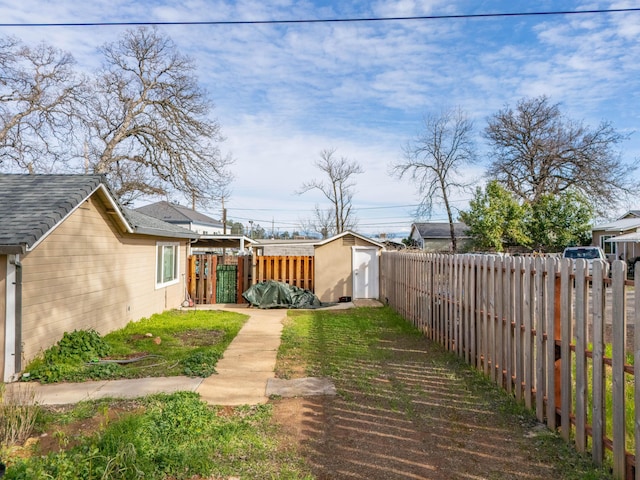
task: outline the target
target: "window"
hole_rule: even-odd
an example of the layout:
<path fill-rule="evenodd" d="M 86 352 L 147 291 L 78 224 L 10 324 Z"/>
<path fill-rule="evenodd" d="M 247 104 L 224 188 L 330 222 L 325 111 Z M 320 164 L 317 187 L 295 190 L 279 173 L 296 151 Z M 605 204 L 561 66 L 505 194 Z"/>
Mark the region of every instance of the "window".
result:
<path fill-rule="evenodd" d="M 600 240 L 601 242 L 601 247 L 605 253 L 606 254 L 615 254 L 616 252 L 616 244 L 612 242 L 608 242 L 605 240 L 608 240 L 614 237 L 614 235 L 602 235 Z"/>
<path fill-rule="evenodd" d="M 157 243 L 156 276 L 156 287 L 161 287 L 173 284 L 178 282 L 178 243 Z"/>

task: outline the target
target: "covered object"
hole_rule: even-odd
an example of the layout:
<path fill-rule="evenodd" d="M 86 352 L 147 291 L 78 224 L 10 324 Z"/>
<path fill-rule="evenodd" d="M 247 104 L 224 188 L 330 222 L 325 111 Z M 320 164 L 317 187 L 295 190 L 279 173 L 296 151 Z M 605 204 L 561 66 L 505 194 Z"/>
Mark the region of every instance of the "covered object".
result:
<path fill-rule="evenodd" d="M 263 309 L 278 308 L 294 308 L 299 309 L 316 308 L 324 306 L 311 291 L 287 284 L 282 282 L 272 281 L 265 281 L 253 285 L 242 294 L 243 298 L 252 306 L 258 307 Z"/>

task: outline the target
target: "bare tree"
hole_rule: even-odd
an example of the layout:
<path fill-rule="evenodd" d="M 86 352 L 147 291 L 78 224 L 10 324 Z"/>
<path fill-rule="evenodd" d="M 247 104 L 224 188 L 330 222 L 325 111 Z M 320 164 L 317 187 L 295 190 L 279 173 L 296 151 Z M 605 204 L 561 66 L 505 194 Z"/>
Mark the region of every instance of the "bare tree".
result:
<path fill-rule="evenodd" d="M 56 160 L 67 160 L 69 137 L 73 131 L 73 119 L 75 115 L 77 103 L 84 81 L 74 73 L 74 59 L 68 54 L 45 44 L 29 47 L 14 37 L 0 38 L 0 166 L 5 170 L 13 170 L 33 172 L 51 172 Z M 61 149 L 61 145 L 68 147 Z"/>
<path fill-rule="evenodd" d="M 454 227 L 454 215 L 451 200 L 452 194 L 469 186 L 461 180 L 460 168 L 475 162 L 475 150 L 472 140 L 473 122 L 458 108 L 443 110 L 439 115 L 426 115 L 423 120 L 423 128 L 416 138 L 404 147 L 404 159 L 392 167 L 392 172 L 401 179 L 407 176 L 416 184 L 421 200 L 418 214 L 430 217 L 434 202 L 438 199 L 442 200 L 448 218 L 452 250 L 457 252 L 457 244 Z"/>
<path fill-rule="evenodd" d="M 232 160 L 222 155 L 218 144 L 223 140 L 218 122 L 209 118 L 211 104 L 206 93 L 199 85 L 195 76 L 195 66 L 191 59 L 179 53 L 174 43 L 155 29 L 139 28 L 127 31 L 117 42 L 104 45 L 101 50 L 104 56 L 104 65 L 95 82 L 95 92 L 88 104 L 87 121 L 90 167 L 94 172 L 106 175 L 119 198 L 125 203 L 145 194 L 163 194 L 172 189 L 179 191 L 189 200 L 204 201 L 217 198 L 231 178 L 227 169 Z"/>
<path fill-rule="evenodd" d="M 320 152 L 321 159 L 314 164 L 328 177 L 328 181 L 312 180 L 303 184 L 297 193 L 302 194 L 312 190 L 319 190 L 331 203 L 331 217 L 333 221 L 331 232 L 327 232 L 327 235 L 338 234 L 355 227 L 357 221 L 352 211 L 352 203 L 355 183 L 352 176 L 363 173 L 362 167 L 355 161 L 350 161 L 345 157 L 335 158 L 335 149 L 325 149 Z M 322 224 L 326 223 L 327 213 L 316 206 L 315 217 Z"/>
<path fill-rule="evenodd" d="M 299 225 L 300 229 L 305 232 L 314 232 L 320 234 L 323 238 L 327 238 L 335 234 L 336 230 L 334 212 L 332 208 L 323 209 L 318 205 L 316 205 L 312 217 L 305 219 L 299 219 Z M 352 225 L 347 228 L 352 229 L 356 225 Z"/>
<path fill-rule="evenodd" d="M 614 147 L 625 138 L 613 129 L 610 123 L 602 122 L 595 130 L 564 117 L 557 104 L 551 104 L 547 96 L 519 100 L 514 110 L 507 107 L 491 117 L 485 130 L 485 135 L 493 149 L 493 159 L 488 171 L 488 176 L 494 178 L 525 202 L 535 203 L 545 194 L 560 194 L 574 190 L 580 192 L 593 201 L 596 207 L 612 203 L 634 190 L 632 173 L 637 169 L 637 161 L 631 165 L 623 164 Z"/>

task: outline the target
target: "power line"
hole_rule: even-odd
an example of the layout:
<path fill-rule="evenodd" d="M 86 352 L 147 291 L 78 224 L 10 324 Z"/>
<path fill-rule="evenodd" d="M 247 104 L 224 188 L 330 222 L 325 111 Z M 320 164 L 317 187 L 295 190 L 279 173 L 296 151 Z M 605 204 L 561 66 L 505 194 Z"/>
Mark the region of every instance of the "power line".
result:
<path fill-rule="evenodd" d="M 297 208 L 292 209 L 270 208 L 244 208 L 228 207 L 227 211 L 244 211 L 267 212 L 294 212 L 305 213 L 308 211 L 303 209 Z M 421 204 L 405 204 L 403 205 L 375 206 L 369 207 L 358 207 L 354 206 L 353 211 L 367 210 L 378 210 L 400 208 L 410 208 L 419 207 Z"/>
<path fill-rule="evenodd" d="M 225 20 L 203 21 L 136 21 L 104 22 L 57 22 L 35 23 L 0 23 L 0 27 L 84 27 L 107 26 L 195 26 L 199 25 L 210 26 L 241 25 L 276 25 L 299 24 L 330 23 L 378 22 L 395 21 L 477 19 L 489 18 L 572 15 L 640 12 L 640 8 L 618 8 L 616 9 L 595 9 L 570 11 L 566 10 L 534 12 L 511 12 L 468 14 L 431 15 L 418 16 L 372 17 L 341 18 L 274 20 Z"/>

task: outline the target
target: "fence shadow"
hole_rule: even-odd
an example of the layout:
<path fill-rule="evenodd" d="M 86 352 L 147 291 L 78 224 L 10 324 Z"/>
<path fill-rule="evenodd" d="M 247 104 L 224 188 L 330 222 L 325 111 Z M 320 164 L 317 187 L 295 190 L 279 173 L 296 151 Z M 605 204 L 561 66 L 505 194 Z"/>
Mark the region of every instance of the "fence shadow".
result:
<path fill-rule="evenodd" d="M 513 403 L 490 385 L 470 388 L 470 383 L 480 382 L 479 376 L 455 362 L 449 364 L 438 347 L 426 340 L 403 346 L 389 343 L 393 359 L 377 364 L 357 362 L 339 387 L 340 395 L 334 398 L 309 398 L 304 401 L 303 445 L 317 479 L 484 479 L 488 478 L 535 479 L 559 478 L 552 465 L 540 459 L 536 452 L 536 437 L 550 434 L 530 417 L 510 412 L 505 406 Z"/>

